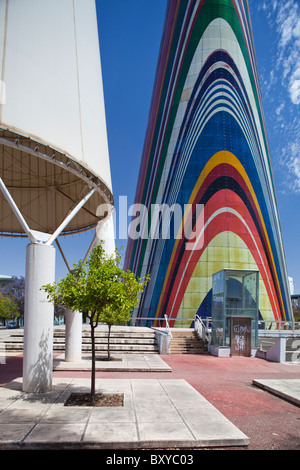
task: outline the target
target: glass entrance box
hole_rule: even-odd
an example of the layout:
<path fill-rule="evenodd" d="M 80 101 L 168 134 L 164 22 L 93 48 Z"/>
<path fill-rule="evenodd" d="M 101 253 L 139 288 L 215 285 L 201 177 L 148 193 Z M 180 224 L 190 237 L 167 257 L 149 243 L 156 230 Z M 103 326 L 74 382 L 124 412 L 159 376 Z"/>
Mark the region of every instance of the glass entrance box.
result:
<path fill-rule="evenodd" d="M 259 271 L 225 269 L 214 274 L 212 280 L 212 319 L 211 342 L 212 346 L 225 346 L 230 347 L 231 343 L 231 318 L 243 317 L 244 318 L 251 318 L 251 347 L 257 347 L 258 339 L 258 324 L 259 302 Z"/>

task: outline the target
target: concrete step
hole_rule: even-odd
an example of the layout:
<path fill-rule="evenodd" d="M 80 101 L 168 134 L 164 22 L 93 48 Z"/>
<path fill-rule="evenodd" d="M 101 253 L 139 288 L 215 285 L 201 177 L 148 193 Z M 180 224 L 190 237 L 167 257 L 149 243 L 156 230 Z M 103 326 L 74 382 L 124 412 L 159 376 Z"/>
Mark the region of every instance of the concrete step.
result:
<path fill-rule="evenodd" d="M 188 345 L 199 344 L 199 341 L 201 340 L 196 341 L 198 340 L 174 340 L 173 339 L 172 344 L 176 345 L 174 344 L 181 345 Z"/>
<path fill-rule="evenodd" d="M 208 354 L 208 352 L 204 345 L 203 341 L 199 337 L 197 333 L 192 330 L 177 330 L 171 329 L 172 337 L 170 347 L 170 354 Z"/>
<path fill-rule="evenodd" d="M 125 338 L 129 337 L 138 338 L 152 338 L 156 335 L 151 329 L 149 332 L 141 331 L 116 331 L 112 330 L 110 337 L 113 338 Z M 24 333 L 22 328 L 22 330 L 11 330 L 11 333 L 2 338 L 23 338 Z M 106 338 L 108 334 L 106 330 L 97 330 L 96 328 L 95 335 L 96 338 Z M 54 335 L 56 338 L 65 337 L 65 330 L 61 329 L 59 330 L 55 328 L 54 331 Z M 82 332 L 82 338 L 90 338 L 90 330 L 85 328 Z"/>
<path fill-rule="evenodd" d="M 142 353 L 157 353 L 157 349 L 156 345 L 150 346 L 152 345 L 141 345 L 135 344 L 131 345 L 125 344 L 119 344 L 115 345 L 110 343 L 110 350 L 115 352 L 126 353 L 133 352 L 141 354 Z M 107 343 L 102 345 L 95 345 L 95 350 L 99 352 L 100 351 L 107 351 Z M 64 344 L 56 344 L 53 351 L 64 351 L 65 347 Z M 82 352 L 89 352 L 93 349 L 90 344 L 87 344 L 82 347 Z"/>
<path fill-rule="evenodd" d="M 148 333 L 142 332 L 111 332 L 110 337 L 113 338 L 126 338 L 130 337 L 135 338 L 142 338 L 146 339 L 149 338 L 153 338 L 153 336 L 155 336 L 152 332 Z M 107 332 L 103 331 L 98 331 L 96 330 L 95 334 L 95 338 L 107 338 Z M 54 333 L 57 338 L 66 336 L 64 331 L 59 331 Z M 83 331 L 82 334 L 82 338 L 90 338 L 90 331 Z"/>
<path fill-rule="evenodd" d="M 186 354 L 187 355 L 207 355 L 208 353 L 208 351 L 206 350 L 200 350 L 202 351 L 197 350 L 193 350 L 189 349 L 190 350 L 174 350 L 170 351 L 170 354 L 173 355 L 182 355 Z"/>
<path fill-rule="evenodd" d="M 190 348 L 197 349 L 201 349 L 201 345 L 195 344 L 171 344 L 171 349 L 192 349 Z"/>
<path fill-rule="evenodd" d="M 156 340 L 155 337 L 145 338 L 121 337 L 123 338 L 110 337 L 110 344 L 135 344 L 137 343 L 142 345 L 143 344 L 147 345 L 148 344 L 156 344 Z M 95 339 L 95 343 L 98 344 L 106 344 L 107 342 L 107 337 L 96 337 Z M 64 337 L 57 338 L 55 335 L 52 342 L 59 344 L 60 343 L 64 343 L 65 341 Z M 83 337 L 82 340 L 82 344 L 90 344 L 91 340 L 87 337 Z"/>
<path fill-rule="evenodd" d="M 110 339 L 110 350 L 116 353 L 158 354 L 158 348 L 154 331 L 146 328 L 132 327 L 112 327 Z M 23 330 L 13 330 L 8 334 L 0 338 L 0 342 L 5 343 L 5 347 L 7 351 L 21 352 L 23 349 Z M 107 352 L 108 329 L 102 326 L 95 330 L 95 348 L 97 352 Z M 53 339 L 53 352 L 62 352 L 65 348 L 65 331 L 64 327 L 54 328 Z M 91 347 L 90 330 L 89 326 L 83 325 L 82 338 L 82 352 L 91 352 Z"/>

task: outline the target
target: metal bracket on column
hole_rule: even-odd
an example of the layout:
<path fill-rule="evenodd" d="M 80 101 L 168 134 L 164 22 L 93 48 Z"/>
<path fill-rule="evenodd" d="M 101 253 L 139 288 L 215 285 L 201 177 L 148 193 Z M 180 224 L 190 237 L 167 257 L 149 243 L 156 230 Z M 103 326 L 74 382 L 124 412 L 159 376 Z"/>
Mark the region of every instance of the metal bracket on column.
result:
<path fill-rule="evenodd" d="M 23 216 L 9 192 L 4 183 L 0 177 L 0 188 L 10 206 L 20 223 L 28 237 L 31 243 L 38 243 L 38 240 L 35 235 L 35 231 L 30 229 Z M 99 188 L 95 187 L 75 206 L 75 207 L 68 215 L 61 224 L 50 237 L 45 239 L 46 234 L 43 234 L 45 243 L 45 245 L 51 245 L 57 238 L 63 230 L 68 224 L 95 192 Z"/>
<path fill-rule="evenodd" d="M 6 199 L 11 208 L 16 216 L 28 237 L 32 244 L 33 243 L 37 243 L 37 240 L 29 227 L 20 211 L 1 178 L 0 179 L 0 188 Z"/>

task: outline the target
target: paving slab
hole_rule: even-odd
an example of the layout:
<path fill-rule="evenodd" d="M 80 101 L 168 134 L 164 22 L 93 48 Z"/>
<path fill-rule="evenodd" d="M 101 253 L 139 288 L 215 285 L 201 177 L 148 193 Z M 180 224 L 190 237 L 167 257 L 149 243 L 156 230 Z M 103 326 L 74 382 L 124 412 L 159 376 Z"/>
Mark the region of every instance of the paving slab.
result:
<path fill-rule="evenodd" d="M 253 379 L 253 385 L 254 385 L 263 389 L 294 404 L 297 406 L 300 406 L 300 379 Z"/>
<path fill-rule="evenodd" d="M 149 449 L 174 447 L 192 448 L 238 446 L 249 446 L 249 438 L 225 417 L 184 379 L 96 379 L 96 393 L 109 393 L 120 392 L 124 394 L 124 403 L 122 407 L 65 406 L 65 402 L 71 393 L 75 391 L 86 392 L 90 391 L 90 379 L 66 378 L 54 378 L 52 392 L 40 394 L 29 394 L 22 392 L 22 378 L 19 378 L 0 388 L 0 398 L 3 408 L 0 412 L 0 449 L 60 449 Z"/>
<path fill-rule="evenodd" d="M 96 371 L 100 371 L 109 372 L 113 371 L 122 372 L 172 372 L 172 368 L 157 354 L 113 354 L 112 358 L 116 360 L 107 361 L 104 356 L 99 356 L 99 358 L 96 362 Z M 53 370 L 58 371 L 91 371 L 91 355 L 83 355 L 81 361 L 75 362 L 66 362 L 64 353 L 54 358 L 53 365 Z"/>

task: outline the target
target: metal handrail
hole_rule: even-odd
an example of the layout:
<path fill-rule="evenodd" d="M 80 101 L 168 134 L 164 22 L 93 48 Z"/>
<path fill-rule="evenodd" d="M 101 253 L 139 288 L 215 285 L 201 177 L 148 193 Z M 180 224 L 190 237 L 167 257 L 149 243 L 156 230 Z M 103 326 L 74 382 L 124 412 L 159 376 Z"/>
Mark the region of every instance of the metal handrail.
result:
<path fill-rule="evenodd" d="M 197 331 L 199 335 L 205 343 L 206 340 L 209 344 L 210 340 L 210 332 L 208 328 L 208 325 L 205 325 L 201 317 L 200 318 L 198 314 L 195 315 L 194 323 L 194 327 L 195 331 Z M 198 325 L 200 325 L 200 329 L 199 327 Z"/>
<path fill-rule="evenodd" d="M 195 316 L 194 327 L 195 331 L 198 332 L 199 336 L 203 339 L 201 340 L 205 340 L 205 336 L 206 336 L 204 332 L 205 332 L 205 327 L 203 322 L 201 318 L 196 314 Z"/>
<path fill-rule="evenodd" d="M 132 318 L 130 321 L 131 324 L 137 324 L 141 322 L 144 323 L 156 323 L 154 322 L 160 323 L 165 321 L 165 318 L 163 317 L 158 318 L 156 317 L 135 317 L 137 318 Z M 185 318 L 177 317 L 173 319 L 172 317 L 172 319 L 168 317 L 168 323 L 169 321 L 178 322 L 188 322 L 192 323 L 194 320 L 194 318 Z"/>
<path fill-rule="evenodd" d="M 164 316 L 166 323 L 166 329 L 171 338 L 172 340 L 173 338 L 172 333 L 171 333 L 168 321 L 168 318 L 166 314 Z"/>
<path fill-rule="evenodd" d="M 267 332 L 272 333 L 279 332 L 283 331 L 290 332 L 300 331 L 300 322 L 295 320 L 291 321 L 279 320 L 259 320 L 258 322 L 259 328 L 259 332 L 263 331 L 262 330 L 266 333 Z M 260 326 L 264 326 L 261 329 Z"/>
<path fill-rule="evenodd" d="M 169 319 L 167 315 L 163 317 L 159 318 L 155 317 L 142 317 L 132 318 L 130 323 L 137 325 L 140 323 L 150 323 L 152 326 L 154 322 L 162 322 L 166 321 L 166 328 L 169 333 L 171 329 L 169 323 L 170 320 L 177 322 L 194 322 L 198 321 L 201 326 L 207 331 L 208 337 L 211 333 L 212 328 L 221 336 L 221 332 L 212 321 L 212 317 L 201 318 L 196 314 L 194 318 L 175 318 Z M 300 322 L 295 320 L 294 321 L 274 320 L 258 320 L 259 327 L 258 331 L 259 335 L 265 332 L 272 333 L 278 333 L 282 332 L 289 333 L 293 332 L 300 335 Z"/>

